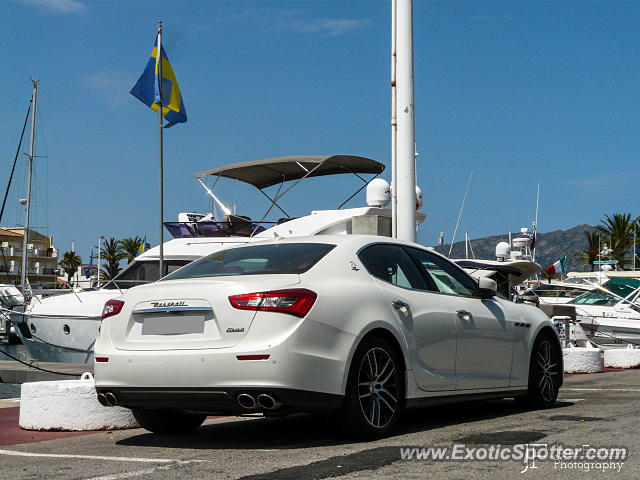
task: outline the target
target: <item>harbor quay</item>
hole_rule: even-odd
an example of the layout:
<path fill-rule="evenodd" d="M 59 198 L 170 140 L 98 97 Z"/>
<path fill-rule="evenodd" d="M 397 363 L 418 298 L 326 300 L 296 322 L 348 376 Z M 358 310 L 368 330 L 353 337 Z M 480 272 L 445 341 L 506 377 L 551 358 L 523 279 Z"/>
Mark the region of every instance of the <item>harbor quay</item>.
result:
<path fill-rule="evenodd" d="M 377 441 L 357 442 L 339 437 L 323 416 L 297 415 L 284 418 L 264 418 L 260 415 L 240 417 L 209 417 L 197 431 L 184 435 L 158 435 L 139 429 L 93 432 L 41 432 L 20 430 L 17 425 L 19 402 L 0 399 L 0 478 L 16 480 L 38 478 L 118 479 L 123 478 L 155 479 L 161 476 L 166 479 L 190 478 L 209 479 L 276 479 L 329 478 L 352 479 L 375 478 L 386 479 L 443 478 L 515 478 L 532 474 L 539 478 L 637 478 L 640 474 L 640 451 L 636 433 L 640 425 L 637 412 L 640 407 L 640 371 L 633 369 L 585 375 L 567 375 L 554 409 L 523 411 L 510 399 L 446 405 L 406 411 L 395 435 Z"/>

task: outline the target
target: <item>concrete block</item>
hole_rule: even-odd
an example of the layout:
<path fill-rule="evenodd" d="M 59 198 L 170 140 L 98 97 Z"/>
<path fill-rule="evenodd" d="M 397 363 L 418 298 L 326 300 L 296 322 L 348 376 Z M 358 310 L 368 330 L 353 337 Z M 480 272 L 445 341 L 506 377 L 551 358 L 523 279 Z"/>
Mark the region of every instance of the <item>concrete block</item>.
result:
<path fill-rule="evenodd" d="M 136 428 L 138 425 L 130 410 L 118 407 L 104 407 L 97 401 L 94 379 L 90 377 L 86 379 L 23 383 L 21 389 L 21 393 L 19 423 L 20 427 L 27 430 L 48 430 L 81 431 L 106 430 Z"/>
<path fill-rule="evenodd" d="M 593 373 L 602 372 L 603 369 L 600 350 L 592 347 L 569 347 L 563 349 L 564 371 L 566 373 Z"/>
<path fill-rule="evenodd" d="M 640 367 L 640 349 L 635 349 L 631 344 L 626 348 L 613 348 L 605 350 L 604 355 L 604 367 L 621 368 L 635 368 Z"/>

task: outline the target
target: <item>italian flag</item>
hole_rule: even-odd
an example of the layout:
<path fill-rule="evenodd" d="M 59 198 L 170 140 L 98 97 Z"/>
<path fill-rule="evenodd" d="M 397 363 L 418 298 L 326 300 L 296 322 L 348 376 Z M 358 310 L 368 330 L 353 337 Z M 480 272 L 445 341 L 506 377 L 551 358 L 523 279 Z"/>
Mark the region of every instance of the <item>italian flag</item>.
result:
<path fill-rule="evenodd" d="M 566 272 L 565 264 L 566 262 L 566 256 L 565 256 L 560 259 L 560 260 L 549 266 L 545 268 L 546 273 L 550 275 L 564 273 Z"/>

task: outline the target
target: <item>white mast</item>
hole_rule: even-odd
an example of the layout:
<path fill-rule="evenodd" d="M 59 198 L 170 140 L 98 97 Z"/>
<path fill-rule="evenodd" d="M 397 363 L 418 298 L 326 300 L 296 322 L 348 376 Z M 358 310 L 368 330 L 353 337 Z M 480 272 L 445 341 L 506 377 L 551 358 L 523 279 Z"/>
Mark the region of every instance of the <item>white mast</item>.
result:
<path fill-rule="evenodd" d="M 469 259 L 468 255 L 469 237 L 468 232 L 465 232 L 465 259 Z"/>
<path fill-rule="evenodd" d="M 101 285 L 101 242 L 103 238 L 103 236 L 99 235 L 101 236 L 98 236 L 98 252 L 97 277 L 98 275 L 97 282 L 98 289 Z"/>
<path fill-rule="evenodd" d="M 397 239 L 397 105 L 396 82 L 396 28 L 397 0 L 391 0 L 392 9 L 391 22 L 391 114 L 391 162 L 392 170 L 391 193 L 392 217 L 392 237 Z"/>
<path fill-rule="evenodd" d="M 538 183 L 537 188 L 536 208 L 535 221 L 533 230 L 534 238 L 535 239 L 537 235 L 538 222 L 539 200 L 540 187 L 540 183 Z M 532 252 L 532 261 L 535 262 L 535 242 L 534 244 L 534 248 Z"/>
<path fill-rule="evenodd" d="M 37 97 L 39 82 L 39 80 L 32 79 L 33 86 L 32 101 L 32 111 L 30 139 L 30 153 L 28 157 L 28 179 L 26 205 L 26 214 L 23 241 L 23 250 L 21 270 L 21 286 L 23 293 L 25 290 L 27 279 L 27 250 L 30 222 L 30 210 L 32 179 L 33 161 L 34 157 L 35 141 L 36 114 L 37 104 Z"/>
<path fill-rule="evenodd" d="M 416 242 L 416 190 L 415 157 L 414 93 L 413 46 L 413 25 L 412 0 L 397 0 L 396 23 L 396 54 L 397 80 L 396 87 L 397 109 L 397 163 L 396 167 L 397 175 L 396 181 L 397 191 L 397 235 L 399 239 Z"/>

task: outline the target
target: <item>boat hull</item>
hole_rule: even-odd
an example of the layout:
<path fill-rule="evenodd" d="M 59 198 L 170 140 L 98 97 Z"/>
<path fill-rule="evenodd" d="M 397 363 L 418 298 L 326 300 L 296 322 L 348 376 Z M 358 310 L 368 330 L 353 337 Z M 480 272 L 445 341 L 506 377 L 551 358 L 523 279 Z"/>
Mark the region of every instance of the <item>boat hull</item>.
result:
<path fill-rule="evenodd" d="M 588 339 L 600 346 L 623 346 L 630 343 L 636 345 L 640 345 L 640 319 L 607 317 L 600 316 L 581 320 L 580 324 L 585 332 Z"/>
<path fill-rule="evenodd" d="M 29 358 L 44 362 L 83 363 L 93 363 L 93 347 L 99 331 L 100 323 L 100 318 L 91 319 L 70 317 L 62 318 L 41 317 L 35 318 L 29 318 L 24 322 L 21 315 L 14 315 L 12 321 L 17 323 L 17 333 L 28 352 Z"/>

